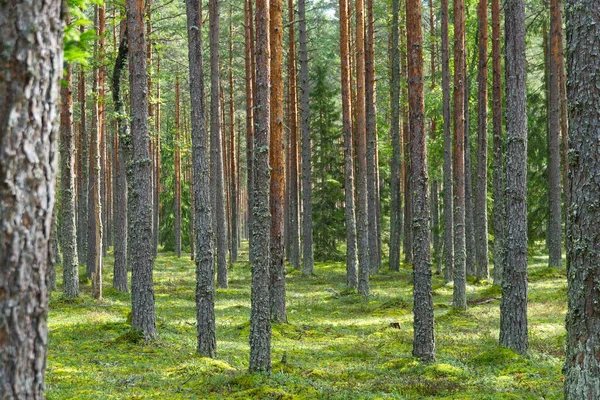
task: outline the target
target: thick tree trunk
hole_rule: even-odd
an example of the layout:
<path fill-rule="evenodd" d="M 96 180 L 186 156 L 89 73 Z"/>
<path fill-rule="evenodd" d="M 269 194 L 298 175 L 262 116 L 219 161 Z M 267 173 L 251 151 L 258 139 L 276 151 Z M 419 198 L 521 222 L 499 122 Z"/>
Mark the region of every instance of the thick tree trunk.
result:
<path fill-rule="evenodd" d="M 442 65 L 442 84 L 443 106 L 444 150 L 443 179 L 443 206 L 444 218 L 443 249 L 444 281 L 448 282 L 453 280 L 454 261 L 454 219 L 453 176 L 452 153 L 453 146 L 452 141 L 450 99 L 450 68 L 449 59 L 450 55 L 449 50 L 449 7 L 448 0 L 441 0 L 441 24 L 442 38 L 441 43 Z"/>
<path fill-rule="evenodd" d="M 174 166 L 175 179 L 174 198 L 174 219 L 175 253 L 177 257 L 181 257 L 182 246 L 181 241 L 181 136 L 180 113 L 180 83 L 179 78 L 177 75 L 175 85 L 175 115 Z"/>
<path fill-rule="evenodd" d="M 487 0 L 480 0 L 478 9 L 478 105 L 477 162 L 476 183 L 474 205 L 474 216 L 476 263 L 476 275 L 479 280 L 489 278 L 488 261 L 487 184 L 488 158 L 487 154 L 488 148 L 488 125 L 487 121 L 488 115 L 488 70 L 487 66 L 488 60 L 488 5 Z"/>
<path fill-rule="evenodd" d="M 549 213 L 547 229 L 549 259 L 548 266 L 560 268 L 562 264 L 562 227 L 561 202 L 562 198 L 561 193 L 560 138 L 561 134 L 560 117 L 560 69 L 562 65 L 560 58 L 562 56 L 559 42 L 562 41 L 562 6 L 560 0 L 550 0 L 550 7 L 550 26 L 549 89 L 548 130 L 548 167 L 549 189 L 548 197 L 549 203 Z"/>
<path fill-rule="evenodd" d="M 420 0 L 406 0 L 408 70 L 409 116 L 410 129 L 410 153 L 411 165 L 413 218 L 412 223 L 413 237 L 414 275 L 414 317 L 413 324 L 414 328 L 413 355 L 425 361 L 435 360 L 434 317 L 431 276 L 429 206 L 426 148 L 423 67 L 422 9 Z"/>
<path fill-rule="evenodd" d="M 270 124 L 270 43 L 270 25 L 269 0 L 256 0 L 256 90 L 254 98 L 256 103 L 255 126 L 254 179 L 253 196 L 253 225 L 251 233 L 254 237 L 251 243 L 252 283 L 251 300 L 250 355 L 249 372 L 262 372 L 269 373 L 271 369 L 271 333 L 269 287 L 270 276 L 269 272 L 270 262 L 270 233 L 271 219 L 269 208 L 270 171 L 269 164 Z"/>
<path fill-rule="evenodd" d="M 340 48 L 341 68 L 342 114 L 344 138 L 344 176 L 345 208 L 344 206 L 346 229 L 346 278 L 347 286 L 353 288 L 357 288 L 358 284 L 358 271 L 355 200 L 353 130 L 351 102 L 351 89 L 349 55 L 349 26 L 348 0 L 340 0 L 339 4 L 340 20 Z"/>
<path fill-rule="evenodd" d="M 571 105 L 569 117 L 570 124 L 569 139 L 569 213 L 567 239 L 568 296 L 569 310 L 566 321 L 567 333 L 566 359 L 564 368 L 565 378 L 565 399 L 572 400 L 600 398 L 600 361 L 598 355 L 600 340 L 598 329 L 600 321 L 600 295 L 598 289 L 600 257 L 600 215 L 598 211 L 598 200 L 600 196 L 600 144 L 598 127 L 600 123 L 600 89 L 598 85 L 597 57 L 600 46 L 600 17 L 595 0 L 568 0 L 567 5 L 567 44 L 568 98 Z"/>
<path fill-rule="evenodd" d="M 80 123 L 79 142 L 78 144 L 79 150 L 78 154 L 80 175 L 78 181 L 77 220 L 77 226 L 78 257 L 80 263 L 87 264 L 88 238 L 87 239 L 88 229 L 88 196 L 89 174 L 89 140 L 86 123 L 86 81 L 84 69 L 80 68 L 78 81 L 78 100 L 80 108 Z"/>
<path fill-rule="evenodd" d="M 79 293 L 78 260 L 77 246 L 75 202 L 75 150 L 72 119 L 73 108 L 72 95 L 72 65 L 65 64 L 66 73 L 64 78 L 67 84 L 61 87 L 61 98 L 62 106 L 60 124 L 61 139 L 60 143 L 61 173 L 61 208 L 61 231 L 59 238 L 63 254 L 63 292 L 66 297 L 77 297 Z"/>
<path fill-rule="evenodd" d="M 505 264 L 505 232 L 506 232 L 504 171 L 503 154 L 503 131 L 502 100 L 502 80 L 501 73 L 502 69 L 501 50 L 500 0 L 492 0 L 492 48 L 493 70 L 493 200 L 494 244 L 494 273 L 493 277 L 494 285 L 501 285 L 504 266 Z"/>
<path fill-rule="evenodd" d="M 369 280 L 370 264 L 368 238 L 368 192 L 367 169 L 367 153 L 365 87 L 365 49 L 364 0 L 356 0 L 355 12 L 356 18 L 356 118 L 357 153 L 358 168 L 357 173 L 357 227 L 358 249 L 359 268 L 358 279 L 358 293 L 364 296 L 368 296 L 369 292 Z"/>
<path fill-rule="evenodd" d="M 289 192 L 289 232 L 290 246 L 288 250 L 289 258 L 291 264 L 297 271 L 300 267 L 300 231 L 299 220 L 300 216 L 298 164 L 298 106 L 296 58 L 296 53 L 294 0 L 288 0 L 289 24 L 288 37 L 289 35 L 288 62 L 289 115 L 289 125 L 290 132 L 289 136 L 290 156 L 288 163 L 290 166 L 290 177 L 288 182 Z"/>
<path fill-rule="evenodd" d="M 58 105 L 63 67 L 63 37 L 62 5 L 60 1 L 7 1 L 0 4 L 0 35 L 3 49 L 0 53 L 0 128 L 0 195 L 2 202 L 0 217 L 3 227 L 0 231 L 0 290 L 2 294 L 0 309 L 2 320 L 0 328 L 0 398 L 13 399 L 43 399 L 47 346 L 48 272 L 50 257 L 50 236 L 52 229 L 52 216 L 56 198 L 55 183 L 57 172 L 59 117 Z"/>
<path fill-rule="evenodd" d="M 412 210 L 411 181 L 410 158 L 410 138 L 408 110 L 407 77 L 407 61 L 408 45 L 402 43 L 400 47 L 403 51 L 401 58 L 401 72 L 402 76 L 401 80 L 406 83 L 402 85 L 402 111 L 403 127 L 402 131 L 403 135 L 404 153 L 404 166 L 403 180 L 405 205 L 404 212 L 404 247 L 405 263 L 412 264 L 412 252 L 413 248 L 412 243 Z M 400 36 L 401 40 L 406 39 L 406 32 L 401 28 Z"/>
<path fill-rule="evenodd" d="M 527 230 L 527 133 L 526 88 L 525 29 L 525 0 L 507 0 L 505 7 L 505 62 L 507 110 L 506 188 L 506 227 L 506 263 L 503 273 L 501 310 L 500 321 L 500 344 L 520 353 L 525 353 L 528 347 L 527 324 L 527 259 L 528 253 Z"/>
<path fill-rule="evenodd" d="M 127 231 L 128 227 L 127 214 L 127 165 L 130 152 L 131 137 L 126 113 L 121 95 L 121 76 L 127 60 L 128 45 L 127 41 L 126 24 L 122 22 L 121 27 L 121 40 L 113 72 L 112 92 L 117 122 L 118 134 L 118 148 L 115 148 L 117 164 L 116 165 L 117 173 L 115 191 L 115 229 L 113 288 L 122 292 L 128 292 L 127 277 L 127 242 L 128 238 Z"/>
<path fill-rule="evenodd" d="M 454 187 L 454 248 L 455 252 L 453 274 L 454 285 L 453 298 L 453 308 L 461 310 L 466 310 L 466 263 L 465 196 L 465 128 L 465 68 L 465 7 L 464 0 L 454 0 L 454 123 L 454 140 L 453 163 Z"/>
<path fill-rule="evenodd" d="M 377 134 L 376 111 L 376 97 L 374 55 L 374 23 L 373 0 L 365 0 L 366 4 L 366 15 L 365 58 L 365 73 L 364 77 L 365 83 L 366 124 L 367 146 L 368 217 L 369 223 L 368 241 L 369 241 L 369 257 L 370 272 L 375 273 L 380 269 L 381 265 L 379 236 L 378 229 L 379 229 L 378 212 L 379 206 L 377 193 L 379 185 L 377 177 Z"/>
<path fill-rule="evenodd" d="M 270 104 L 270 166 L 271 170 L 270 193 L 270 201 L 271 223 L 270 239 L 271 263 L 269 268 L 270 274 L 270 288 L 271 318 L 273 322 L 287 322 L 285 276 L 283 229 L 284 211 L 285 177 L 283 107 L 283 36 L 283 19 L 282 0 L 270 0 L 270 44 L 271 56 L 270 65 L 271 69 Z"/>
<path fill-rule="evenodd" d="M 304 275 L 312 275 L 314 270 L 313 245 L 312 208 L 312 186 L 310 120 L 310 100 L 309 93 L 310 87 L 308 65 L 308 50 L 305 5 L 305 0 L 299 0 L 298 4 L 299 12 L 299 25 L 300 47 L 300 76 L 302 132 L 302 197 L 303 205 L 302 228 L 303 250 L 303 266 L 302 271 Z"/>
<path fill-rule="evenodd" d="M 130 237 L 129 251 L 132 268 L 132 329 L 142 330 L 145 340 L 153 340 L 156 336 L 156 330 L 153 279 L 154 252 L 150 238 L 152 234 L 152 204 L 151 169 L 149 157 L 148 110 L 147 76 L 142 0 L 127 0 L 127 19 L 128 33 L 131 116 L 132 158 L 127 167 L 132 170 L 129 194 L 130 217 L 129 222 L 136 228 L 129 231 Z"/>
<path fill-rule="evenodd" d="M 194 191 L 195 236 L 197 256 L 195 257 L 196 267 L 196 305 L 197 327 L 197 352 L 203 356 L 212 357 L 216 356 L 216 330 L 214 310 L 214 268 L 212 218 L 209 182 L 209 135 L 206 129 L 202 48 L 202 21 L 201 0 L 188 0 L 186 3 L 187 15 L 188 45 L 190 84 L 193 176 L 195 182 Z"/>
<path fill-rule="evenodd" d="M 212 206 L 214 217 L 213 223 L 216 236 L 217 286 L 221 288 L 228 288 L 227 255 L 227 229 L 224 167 L 222 147 L 223 134 L 222 134 L 220 100 L 219 49 L 220 25 L 219 21 L 220 15 L 220 0 L 209 0 L 210 44 L 211 83 L 210 130 L 210 137 L 211 155 L 210 159 L 211 171 Z"/>

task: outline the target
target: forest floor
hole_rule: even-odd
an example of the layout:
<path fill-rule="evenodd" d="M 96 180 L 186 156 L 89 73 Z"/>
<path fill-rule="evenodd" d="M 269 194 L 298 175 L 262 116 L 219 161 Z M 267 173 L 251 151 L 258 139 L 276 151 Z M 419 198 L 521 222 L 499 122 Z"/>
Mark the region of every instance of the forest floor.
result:
<path fill-rule="evenodd" d="M 566 280 L 564 272 L 545 267 L 547 259 L 541 256 L 530 259 L 529 280 L 529 355 L 522 356 L 498 347 L 500 290 L 488 283 L 468 282 L 468 311 L 456 312 L 451 309 L 452 287 L 444 284 L 440 276 L 434 275 L 437 361 L 427 366 L 412 358 L 412 273 L 407 265 L 397 273 L 385 269 L 371 277 L 372 294 L 367 301 L 345 289 L 345 266 L 341 263 L 316 263 L 316 276 L 305 277 L 295 271 L 287 274 L 287 301 L 289 324 L 274 325 L 272 339 L 273 373 L 269 376 L 248 374 L 250 294 L 250 268 L 247 262 L 235 263 L 229 272 L 229 288 L 216 291 L 217 358 L 213 360 L 196 356 L 195 267 L 188 255 L 179 259 L 170 253 L 161 253 L 156 261 L 154 275 L 159 339 L 147 345 L 129 332 L 130 295 L 116 292 L 111 286 L 113 260 L 111 255 L 105 259 L 104 299 L 98 302 L 91 299 L 89 284 L 82 284 L 81 298 L 70 300 L 62 298 L 59 268 L 59 290 L 52 295 L 48 323 L 50 331 L 47 378 L 47 399 L 203 399 L 216 398 L 299 399 L 311 398 L 328 399 L 562 399 L 562 368 L 565 342 Z M 241 259 L 247 259 L 247 247 L 241 250 Z"/>

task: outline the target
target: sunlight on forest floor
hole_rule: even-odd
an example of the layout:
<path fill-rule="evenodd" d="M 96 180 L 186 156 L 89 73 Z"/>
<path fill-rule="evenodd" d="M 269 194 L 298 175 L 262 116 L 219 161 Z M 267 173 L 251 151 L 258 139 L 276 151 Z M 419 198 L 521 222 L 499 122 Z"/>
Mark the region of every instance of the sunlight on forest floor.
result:
<path fill-rule="evenodd" d="M 247 374 L 249 352 L 250 268 L 247 262 L 236 263 L 229 272 L 230 287 L 216 292 L 217 360 L 196 356 L 195 267 L 188 255 L 178 260 L 172 253 L 161 253 L 156 261 L 154 275 L 159 339 L 148 346 L 129 333 L 130 295 L 118 293 L 111 288 L 113 259 L 111 255 L 105 260 L 104 301 L 98 302 L 91 300 L 89 283 L 83 284 L 81 299 L 69 300 L 62 298 L 59 268 L 59 290 L 52 295 L 48 323 L 50 331 L 47 379 L 47 399 L 195 399 L 218 398 L 295 399 L 313 398 L 350 399 L 398 398 L 403 399 L 562 399 L 562 362 L 564 355 L 566 299 L 567 282 L 564 272 L 546 268 L 546 258 L 534 256 L 529 271 L 529 329 L 530 353 L 526 358 L 497 346 L 499 319 L 500 289 L 491 285 L 468 282 L 469 311 L 462 313 L 451 310 L 452 286 L 443 284 L 441 276 L 434 275 L 437 362 L 426 366 L 412 358 L 412 273 L 408 266 L 395 274 L 385 269 L 371 277 L 372 294 L 367 301 L 345 289 L 345 266 L 341 263 L 315 263 L 316 276 L 306 278 L 294 271 L 287 274 L 287 300 L 289 324 L 274 325 L 272 345 L 273 373 L 270 377 Z M 247 243 L 239 256 L 247 260 Z"/>

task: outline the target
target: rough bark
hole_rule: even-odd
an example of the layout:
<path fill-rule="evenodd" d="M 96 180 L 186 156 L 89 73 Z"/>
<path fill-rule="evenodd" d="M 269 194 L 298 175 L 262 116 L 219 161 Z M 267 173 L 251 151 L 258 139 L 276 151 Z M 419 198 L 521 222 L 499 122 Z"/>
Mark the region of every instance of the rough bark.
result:
<path fill-rule="evenodd" d="M 127 26 L 129 49 L 128 56 L 130 83 L 132 156 L 127 168 L 132 171 L 129 189 L 130 222 L 136 229 L 130 231 L 129 251 L 132 268 L 132 328 L 142 331 L 146 340 L 153 340 L 156 336 L 156 330 L 153 279 L 154 252 L 150 238 L 152 234 L 152 201 L 151 172 L 149 156 L 148 107 L 147 78 L 143 13 L 143 5 L 142 0 L 127 0 Z"/>
<path fill-rule="evenodd" d="M 413 218 L 412 222 L 414 263 L 413 267 L 414 285 L 414 325 L 413 355 L 425 361 L 435 360 L 434 317 L 431 276 L 429 206 L 426 148 L 423 66 L 422 6 L 420 0 L 407 0 L 406 3 L 409 105 L 411 177 L 413 182 L 411 196 L 412 196 Z"/>
<path fill-rule="evenodd" d="M 115 148 L 117 162 L 116 167 L 117 172 L 115 190 L 115 233 L 113 287 L 117 290 L 123 292 L 128 292 L 127 277 L 127 242 L 128 238 L 127 231 L 128 227 L 127 214 L 127 165 L 130 152 L 131 140 L 128 121 L 121 94 L 121 75 L 126 65 L 128 49 L 126 26 L 123 22 L 121 28 L 121 40 L 113 71 L 112 93 L 117 122 L 118 136 L 118 148 Z"/>
<path fill-rule="evenodd" d="M 346 282 L 348 287 L 357 288 L 358 284 L 358 271 L 355 201 L 353 130 L 351 100 L 351 89 L 349 55 L 349 26 L 348 0 L 340 0 L 339 4 L 340 22 L 340 42 L 341 76 L 342 114 L 344 141 L 344 176 L 345 208 L 344 206 L 346 229 Z"/>
<path fill-rule="evenodd" d="M 566 359 L 564 368 L 565 378 L 565 398 L 569 400 L 580 399 L 596 399 L 600 397 L 600 361 L 598 355 L 600 340 L 598 329 L 600 318 L 599 266 L 600 262 L 600 215 L 597 210 L 600 197 L 600 147 L 598 126 L 600 122 L 600 88 L 598 84 L 597 56 L 600 49 L 600 15 L 595 1 L 585 0 L 568 0 L 567 5 L 566 25 L 567 29 L 567 65 L 568 77 L 567 88 L 570 107 L 569 120 L 569 195 L 567 241 L 568 299 L 569 307 L 566 321 L 567 333 Z"/>
<path fill-rule="evenodd" d="M 357 159 L 358 163 L 357 174 L 357 227 L 358 249 L 359 268 L 358 277 L 358 292 L 364 296 L 368 296 L 369 292 L 369 274 L 370 270 L 369 266 L 368 225 L 368 199 L 366 125 L 365 82 L 363 78 L 365 75 L 365 43 L 364 0 L 356 0 L 355 12 L 356 20 L 356 102 L 356 125 L 357 147 Z"/>
<path fill-rule="evenodd" d="M 404 164 L 403 162 L 404 171 L 403 175 L 404 197 L 405 204 L 404 211 L 404 247 L 405 263 L 412 264 L 412 209 L 411 183 L 410 156 L 410 137 L 408 112 L 407 75 L 407 57 L 408 47 L 404 42 L 401 46 L 403 53 L 401 57 L 401 71 L 403 84 L 402 87 L 402 111 L 403 127 L 402 131 L 403 135 L 404 153 Z M 406 39 L 406 32 L 401 30 L 401 38 Z"/>
<path fill-rule="evenodd" d="M 453 161 L 454 189 L 454 258 L 453 279 L 454 283 L 453 300 L 453 308 L 461 310 L 466 309 L 466 245 L 465 212 L 465 143 L 465 78 L 465 7 L 464 0 L 454 0 L 454 138 Z"/>
<path fill-rule="evenodd" d="M 212 194 L 213 223 L 216 236 L 217 287 L 222 288 L 228 288 L 227 259 L 227 231 L 224 164 L 223 160 L 222 143 L 223 138 L 221 122 L 220 89 L 219 59 L 220 15 L 220 0 L 209 0 L 209 17 L 210 29 L 209 29 L 211 77 L 210 136 L 211 155 L 210 159 L 211 169 L 210 175 Z"/>
<path fill-rule="evenodd" d="M 289 23 L 288 72 L 289 108 L 289 128 L 290 132 L 289 137 L 290 156 L 288 163 L 290 166 L 290 179 L 288 180 L 289 194 L 289 237 L 290 245 L 288 250 L 289 260 L 297 271 L 300 267 L 300 231 L 299 220 L 300 216 L 298 163 L 298 105 L 296 57 L 296 53 L 294 0 L 288 0 Z"/>
<path fill-rule="evenodd" d="M 442 38 L 441 43 L 442 65 L 442 84 L 443 106 L 444 151 L 443 178 L 443 206 L 444 218 L 443 249 L 444 281 L 448 282 L 453 280 L 454 258 L 454 222 L 453 218 L 454 212 L 452 151 L 453 147 L 452 138 L 451 122 L 450 99 L 450 68 L 449 59 L 450 55 L 449 48 L 449 7 L 448 0 L 441 0 L 441 26 Z"/>
<path fill-rule="evenodd" d="M 442 242 L 439 234 L 440 228 L 440 221 L 439 198 L 439 184 L 437 180 L 433 180 L 430 186 L 431 198 L 432 231 L 433 253 L 433 262 L 435 265 L 436 274 L 442 274 L 442 256 L 441 258 Z"/>
<path fill-rule="evenodd" d="M 175 85 L 175 115 L 174 166 L 175 179 L 174 196 L 174 219 L 175 253 L 177 257 L 181 257 L 182 246 L 181 239 L 181 135 L 180 112 L 180 83 L 179 78 L 177 75 Z"/>
<path fill-rule="evenodd" d="M 500 19 L 500 0 L 492 0 L 492 42 L 493 76 L 493 197 L 494 201 L 493 206 L 494 244 L 494 272 L 493 279 L 494 285 L 501 285 L 504 265 L 505 263 L 505 234 L 506 230 L 505 207 L 503 147 L 502 86 L 501 34 Z"/>
<path fill-rule="evenodd" d="M 560 122 L 560 68 L 562 64 L 560 60 L 561 54 L 559 41 L 562 41 L 562 17 L 561 2 L 557 0 L 550 0 L 550 28 L 549 87 L 548 130 L 548 167 L 549 189 L 548 197 L 549 214 L 547 228 L 548 247 L 549 257 L 548 266 L 560 268 L 562 264 L 562 210 L 560 148 L 561 127 Z"/>
<path fill-rule="evenodd" d="M 0 314 L 2 321 L 0 328 L 0 399 L 43 399 L 47 346 L 48 272 L 50 257 L 50 236 L 52 229 L 52 216 L 56 198 L 55 183 L 57 172 L 59 117 L 58 103 L 60 93 L 59 84 L 63 70 L 63 26 L 61 1 L 34 1 L 28 2 L 8 1 L 0 4 L 0 35 L 3 49 L 0 53 L 0 153 L 0 195 L 2 201 L 0 216 L 3 226 L 0 230 Z"/>
<path fill-rule="evenodd" d="M 230 262 L 237 262 L 239 245 L 238 236 L 239 211 L 238 192 L 238 181 L 237 166 L 238 164 L 235 137 L 235 117 L 234 94 L 233 52 L 233 36 L 232 13 L 232 8 L 230 8 L 230 26 L 229 30 L 230 34 L 229 47 L 229 85 L 230 93 L 229 103 L 230 125 L 229 150 L 230 158 L 230 172 L 231 176 L 229 185 L 231 229 L 232 233 L 231 238 L 231 243 Z"/>
<path fill-rule="evenodd" d="M 506 263 L 503 273 L 500 325 L 500 344 L 520 353 L 525 353 L 528 347 L 527 326 L 527 212 L 526 196 L 527 192 L 527 127 L 526 94 L 525 27 L 525 0 L 507 0 L 505 7 L 505 69 L 507 110 L 506 189 Z"/>
<path fill-rule="evenodd" d="M 312 206 L 312 181 L 311 158 L 310 117 L 310 101 L 309 92 L 310 88 L 308 64 L 308 50 L 306 21 L 305 0 L 299 0 L 298 4 L 299 18 L 299 43 L 300 71 L 299 75 L 300 79 L 301 103 L 300 107 L 302 123 L 301 122 L 302 134 L 302 197 L 303 207 L 302 224 L 303 256 L 303 266 L 302 271 L 304 275 L 312 275 L 314 270 L 313 245 Z"/>
<path fill-rule="evenodd" d="M 464 103 L 464 153 L 465 207 L 465 230 L 466 252 L 466 276 L 475 276 L 476 272 L 475 237 L 473 209 L 473 174 L 471 150 L 470 111 L 469 103 L 470 99 L 470 92 L 469 71 L 466 70 L 466 61 L 465 63 L 464 86 L 465 90 Z M 465 48 L 465 58 L 467 58 L 466 46 Z"/>
<path fill-rule="evenodd" d="M 255 125 L 254 172 L 255 177 L 253 191 L 253 224 L 251 233 L 254 237 L 251 242 L 252 285 L 251 292 L 250 357 L 249 372 L 262 372 L 269 373 L 271 369 L 271 333 L 269 287 L 270 276 L 269 272 L 270 260 L 270 234 L 271 218 L 269 210 L 270 171 L 269 164 L 270 124 L 270 43 L 270 27 L 269 0 L 256 0 L 256 90 L 254 98 L 256 103 Z"/>
<path fill-rule="evenodd" d="M 254 40 L 252 12 L 252 0 L 246 0 L 244 13 L 245 17 L 245 70 L 246 112 L 246 148 L 247 170 L 247 212 L 248 218 L 246 224 L 249 230 L 248 235 L 249 243 L 253 239 L 250 231 L 252 226 L 252 214 L 253 208 L 252 204 L 253 192 L 254 170 L 253 166 L 254 156 L 254 94 L 255 92 L 253 74 L 254 76 L 254 64 L 253 60 L 254 54 L 253 40 Z"/>
<path fill-rule="evenodd" d="M 196 263 L 196 306 L 197 328 L 197 351 L 201 356 L 214 357 L 216 353 L 216 328 L 214 310 L 214 267 L 212 218 L 209 183 L 209 134 L 206 128 L 202 47 L 202 13 L 200 0 L 189 0 L 186 3 L 187 17 L 189 70 L 190 76 L 191 123 L 193 171 L 195 197 L 194 208 L 195 219 Z"/>
<path fill-rule="evenodd" d="M 160 200 L 161 184 L 160 180 L 161 158 L 160 152 L 161 146 L 161 111 L 161 103 L 157 101 L 155 111 L 155 135 L 156 139 L 154 156 L 155 160 L 154 164 L 155 170 L 153 171 L 155 184 L 153 195 L 153 238 L 154 256 L 156 257 L 158 253 L 159 240 L 160 236 Z M 157 69 L 156 92 L 156 98 L 160 100 L 160 53 L 157 51 Z"/>
<path fill-rule="evenodd" d="M 78 101 L 80 109 L 79 140 L 78 146 L 80 151 L 78 153 L 80 175 L 78 181 L 77 218 L 77 225 L 78 257 L 80 263 L 87 264 L 87 259 L 88 241 L 87 237 L 88 227 L 88 196 L 89 174 L 89 140 L 86 123 L 86 81 L 84 69 L 80 68 L 78 80 Z"/>
<path fill-rule="evenodd" d="M 72 65 L 65 64 L 66 73 L 64 78 L 67 83 L 61 87 L 61 109 L 60 127 L 61 189 L 61 231 L 59 237 L 63 257 L 62 261 L 63 271 L 63 292 L 66 297 L 77 297 L 79 293 L 78 261 L 75 203 L 75 149 L 72 118 L 73 111 L 72 90 Z"/>

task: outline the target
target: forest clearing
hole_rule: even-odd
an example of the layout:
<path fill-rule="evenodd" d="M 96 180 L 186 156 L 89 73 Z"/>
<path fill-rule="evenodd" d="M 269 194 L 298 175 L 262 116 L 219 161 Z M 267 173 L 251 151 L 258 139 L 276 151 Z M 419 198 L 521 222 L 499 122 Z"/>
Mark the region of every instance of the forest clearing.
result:
<path fill-rule="evenodd" d="M 456 312 L 451 309 L 452 288 L 436 275 L 433 280 L 436 327 L 437 362 L 424 366 L 410 356 L 412 344 L 412 272 L 405 264 L 398 273 L 384 270 L 372 277 L 373 291 L 368 301 L 346 289 L 343 263 L 315 263 L 315 276 L 307 277 L 292 271 L 287 276 L 289 322 L 273 324 L 273 372 L 270 377 L 248 373 L 250 274 L 245 245 L 240 254 L 240 262 L 231 266 L 229 289 L 217 289 L 215 307 L 217 326 L 217 357 L 213 360 L 195 355 L 196 340 L 193 263 L 185 256 L 179 259 L 171 253 L 160 253 L 155 265 L 155 285 L 159 339 L 146 345 L 141 337 L 131 337 L 128 321 L 130 296 L 108 288 L 102 302 L 96 303 L 86 295 L 72 301 L 56 295 L 50 301 L 48 371 L 48 399 L 80 398 L 93 399 L 217 399 L 221 398 L 300 399 L 373 399 L 386 398 L 409 399 L 562 399 L 562 366 L 564 355 L 566 278 L 563 273 L 546 267 L 547 257 L 532 257 L 529 270 L 530 353 L 525 357 L 497 346 L 500 290 L 488 283 L 469 282 L 468 312 Z"/>

